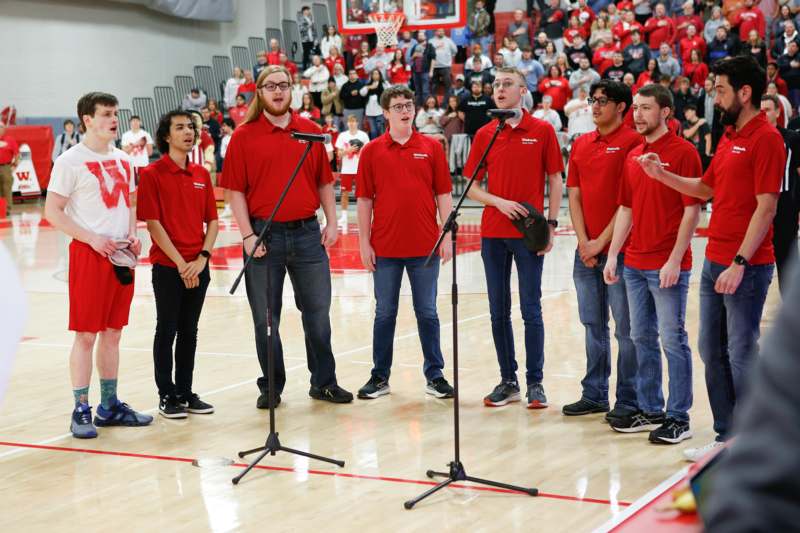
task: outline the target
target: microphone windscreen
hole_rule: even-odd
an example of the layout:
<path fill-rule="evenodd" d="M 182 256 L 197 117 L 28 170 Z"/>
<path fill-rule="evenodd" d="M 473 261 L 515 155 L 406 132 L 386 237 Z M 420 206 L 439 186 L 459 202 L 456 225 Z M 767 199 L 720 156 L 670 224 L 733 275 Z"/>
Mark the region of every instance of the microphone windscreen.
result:
<path fill-rule="evenodd" d="M 330 144 L 332 140 L 332 135 L 328 133 L 324 133 L 326 134 L 323 134 L 324 143 L 326 144 Z"/>

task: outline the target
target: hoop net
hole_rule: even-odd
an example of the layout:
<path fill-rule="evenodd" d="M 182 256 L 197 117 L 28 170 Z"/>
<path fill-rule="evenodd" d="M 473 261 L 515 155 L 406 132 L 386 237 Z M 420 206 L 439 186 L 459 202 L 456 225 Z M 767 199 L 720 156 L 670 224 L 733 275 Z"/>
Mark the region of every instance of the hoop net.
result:
<path fill-rule="evenodd" d="M 368 17 L 375 30 L 378 44 L 386 48 L 394 46 L 398 43 L 397 35 L 405 19 L 403 13 L 393 13 L 379 12 L 369 14 Z"/>

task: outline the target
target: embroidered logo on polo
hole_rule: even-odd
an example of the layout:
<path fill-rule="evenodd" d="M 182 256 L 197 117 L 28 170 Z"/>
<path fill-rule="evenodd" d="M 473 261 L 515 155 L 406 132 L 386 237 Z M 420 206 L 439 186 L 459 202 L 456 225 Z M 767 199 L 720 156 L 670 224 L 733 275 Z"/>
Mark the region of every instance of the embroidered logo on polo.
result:
<path fill-rule="evenodd" d="M 201 182 L 193 182 L 193 184 L 194 188 L 199 189 L 203 189 L 205 188 L 205 184 Z"/>
<path fill-rule="evenodd" d="M 611 146 L 607 146 L 606 149 L 606 154 L 614 153 L 618 152 L 623 148 L 619 147 Z"/>
<path fill-rule="evenodd" d="M 119 197 L 122 196 L 127 207 L 130 207 L 129 190 L 129 186 L 131 175 L 131 169 L 127 161 L 123 160 L 119 161 L 123 168 L 125 175 L 121 173 L 116 160 L 105 160 L 101 162 L 93 161 L 85 162 L 86 167 L 98 180 L 102 200 L 105 206 L 109 209 L 115 208 L 119 203 Z M 112 180 L 110 190 L 107 184 L 107 180 L 106 175 Z"/>
<path fill-rule="evenodd" d="M 733 144 L 731 149 L 733 153 L 737 153 L 737 154 L 741 153 L 745 153 L 747 151 L 745 147 L 738 146 Z"/>
<path fill-rule="evenodd" d="M 413 153 L 414 160 L 415 159 L 421 159 L 423 160 L 428 158 L 428 154 L 424 153 Z"/>
<path fill-rule="evenodd" d="M 534 138 L 528 138 L 522 137 L 520 142 L 524 145 L 531 145 L 537 143 L 538 143 L 538 139 Z"/>

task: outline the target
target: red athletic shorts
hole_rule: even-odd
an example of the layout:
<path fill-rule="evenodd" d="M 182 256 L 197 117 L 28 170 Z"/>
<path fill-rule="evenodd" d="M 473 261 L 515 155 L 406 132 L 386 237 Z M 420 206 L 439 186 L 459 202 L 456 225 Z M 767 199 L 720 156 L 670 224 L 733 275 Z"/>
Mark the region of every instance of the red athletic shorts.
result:
<path fill-rule="evenodd" d="M 340 174 L 341 186 L 341 190 L 351 191 L 355 178 L 356 174 Z"/>
<path fill-rule="evenodd" d="M 108 329 L 119 329 L 128 324 L 129 312 L 134 291 L 134 283 L 122 285 L 117 278 L 112 264 L 108 259 L 95 252 L 89 245 L 73 239 L 69 248 L 69 330 L 79 332 L 90 332 L 95 333 Z"/>

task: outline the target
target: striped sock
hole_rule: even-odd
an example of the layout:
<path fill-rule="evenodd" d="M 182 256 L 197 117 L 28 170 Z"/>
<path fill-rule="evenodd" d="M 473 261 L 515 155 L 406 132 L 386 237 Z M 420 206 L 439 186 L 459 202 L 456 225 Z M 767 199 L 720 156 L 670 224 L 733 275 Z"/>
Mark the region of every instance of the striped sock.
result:
<path fill-rule="evenodd" d="M 76 407 L 82 404 L 84 405 L 88 405 L 88 400 L 89 386 L 79 388 L 74 388 L 73 393 Z"/>
<path fill-rule="evenodd" d="M 117 379 L 100 379 L 101 395 L 101 405 L 106 409 L 110 409 L 117 401 Z"/>

